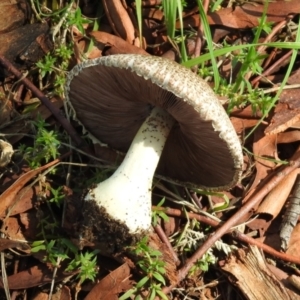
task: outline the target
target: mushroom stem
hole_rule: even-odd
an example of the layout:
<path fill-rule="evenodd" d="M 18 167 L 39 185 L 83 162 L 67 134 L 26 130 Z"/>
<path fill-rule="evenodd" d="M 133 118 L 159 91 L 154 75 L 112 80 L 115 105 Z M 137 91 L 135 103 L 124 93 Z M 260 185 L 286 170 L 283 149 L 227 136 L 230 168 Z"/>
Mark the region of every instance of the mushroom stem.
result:
<path fill-rule="evenodd" d="M 155 107 L 140 128 L 137 133 L 122 163 L 112 176 L 89 190 L 84 200 L 86 206 L 92 199 L 96 202 L 98 207 L 105 208 L 105 214 L 109 215 L 109 219 L 117 221 L 121 224 L 128 228 L 130 234 L 140 234 L 151 228 L 151 196 L 152 180 L 166 141 L 175 120 L 166 112 L 160 108 Z M 101 219 L 101 216 L 96 217 Z"/>

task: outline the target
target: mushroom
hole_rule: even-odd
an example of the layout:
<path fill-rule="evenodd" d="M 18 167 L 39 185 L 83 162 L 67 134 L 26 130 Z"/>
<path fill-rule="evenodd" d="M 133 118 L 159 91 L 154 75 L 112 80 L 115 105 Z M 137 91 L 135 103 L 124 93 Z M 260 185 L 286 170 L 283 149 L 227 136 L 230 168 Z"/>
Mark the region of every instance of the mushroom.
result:
<path fill-rule="evenodd" d="M 188 69 L 172 61 L 159 57 L 131 54 L 102 57 L 84 62 L 74 67 L 68 76 L 66 87 L 66 98 L 74 116 L 90 135 L 93 141 L 127 154 L 119 167 L 110 178 L 91 187 L 84 197 L 82 237 L 97 244 L 102 243 L 114 251 L 139 239 L 151 229 L 151 194 L 152 182 L 155 171 L 162 176 L 183 183 L 188 186 L 214 190 L 228 189 L 235 185 L 240 178 L 242 166 L 242 150 L 239 140 L 225 111 L 212 90 L 206 82 Z"/>

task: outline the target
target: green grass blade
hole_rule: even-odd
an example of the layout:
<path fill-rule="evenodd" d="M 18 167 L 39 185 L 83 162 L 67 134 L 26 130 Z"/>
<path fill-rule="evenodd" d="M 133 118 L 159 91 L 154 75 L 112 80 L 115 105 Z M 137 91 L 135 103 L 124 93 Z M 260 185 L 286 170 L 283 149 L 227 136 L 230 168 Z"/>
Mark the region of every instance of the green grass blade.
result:
<path fill-rule="evenodd" d="M 247 48 L 260 46 L 263 45 L 270 47 L 278 48 L 283 49 L 292 49 L 299 50 L 300 48 L 300 41 L 297 40 L 296 42 L 278 42 L 262 43 L 252 44 L 240 45 L 232 46 L 220 49 L 215 49 L 212 54 L 214 58 L 215 57 L 221 56 L 231 52 Z M 195 65 L 204 63 L 205 62 L 211 59 L 211 53 L 208 53 L 182 63 L 183 66 L 185 66 L 189 68 Z"/>
<path fill-rule="evenodd" d="M 245 85 L 248 82 L 245 82 L 245 76 L 249 71 L 251 69 L 251 65 L 254 65 L 255 61 L 256 59 L 257 61 L 257 55 L 258 55 L 256 50 L 255 47 L 248 48 L 248 52 L 245 58 L 234 84 L 233 88 L 233 92 L 237 93 L 238 91 L 241 93 L 245 92 L 244 91 Z M 258 26 L 252 43 L 257 44 L 261 35 L 263 28 L 263 23 L 264 25 L 267 21 L 267 14 L 268 2 L 266 2 L 264 6 L 264 8 L 263 13 Z"/>
<path fill-rule="evenodd" d="M 167 0 L 163 0 L 162 5 L 165 18 L 165 23 L 167 28 L 167 32 L 168 36 L 172 39 L 174 39 L 175 35 L 176 14 L 177 8 L 177 1 L 171 0 L 173 1 Z"/>
<path fill-rule="evenodd" d="M 217 90 L 219 87 L 220 81 L 220 77 L 216 60 L 214 54 L 211 32 L 210 29 L 206 14 L 205 13 L 204 8 L 201 1 L 199 0 L 197 0 L 198 5 L 199 9 L 200 16 L 204 31 L 205 37 L 206 35 L 206 40 L 212 65 L 214 75 L 215 87 Z"/>
<path fill-rule="evenodd" d="M 187 55 L 185 44 L 185 40 L 183 24 L 183 14 L 182 16 L 183 8 L 182 2 L 181 0 L 177 0 L 177 5 L 178 17 L 180 25 L 181 44 L 181 57 L 183 62 L 187 61 L 188 58 Z"/>
<path fill-rule="evenodd" d="M 136 12 L 137 16 L 138 26 L 140 42 L 140 46 L 142 47 L 143 43 L 142 24 L 142 1 L 140 0 L 135 0 L 136 8 Z"/>

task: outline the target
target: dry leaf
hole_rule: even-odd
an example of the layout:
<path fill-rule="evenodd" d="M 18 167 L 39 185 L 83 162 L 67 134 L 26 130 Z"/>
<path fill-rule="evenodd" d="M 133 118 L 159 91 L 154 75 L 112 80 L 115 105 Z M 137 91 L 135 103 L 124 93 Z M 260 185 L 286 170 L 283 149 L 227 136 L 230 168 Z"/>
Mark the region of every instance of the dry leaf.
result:
<path fill-rule="evenodd" d="M 214 12 L 208 14 L 207 18 L 210 25 L 222 25 L 228 27 L 240 29 L 246 29 L 256 27 L 259 25 L 259 18 L 263 15 L 264 5 L 247 3 L 240 6 L 236 6 L 235 9 L 231 8 L 224 8 Z M 289 1 L 279 0 L 268 3 L 267 18 L 266 22 L 279 22 L 286 19 L 287 16 L 291 14 L 298 14 L 300 10 L 300 0 L 291 0 Z M 185 28 L 194 27 L 198 27 L 200 24 L 200 18 L 198 14 L 196 14 L 184 19 L 183 22 Z M 180 29 L 180 23 L 178 21 L 175 28 Z"/>
<path fill-rule="evenodd" d="M 13 184 L 0 195 L 0 216 L 5 216 L 9 208 L 13 209 L 12 205 L 14 204 L 16 196 L 18 193 L 24 186 L 30 180 L 41 172 L 55 165 L 59 162 L 59 158 L 37 169 L 29 171 L 23 175 L 18 178 Z"/>
<path fill-rule="evenodd" d="M 118 299 L 118 294 L 132 288 L 132 282 L 133 281 L 129 280 L 130 276 L 130 267 L 125 263 L 119 267 L 111 272 L 93 287 L 93 288 L 85 298 L 85 300 L 109 300 Z"/>
<path fill-rule="evenodd" d="M 19 248 L 23 250 L 29 250 L 30 248 L 27 243 L 24 243 L 19 241 L 13 240 L 2 238 L 0 238 L 0 250 L 1 252 L 7 249 L 12 248 Z"/>
<path fill-rule="evenodd" d="M 57 289 L 52 295 L 51 300 L 70 300 L 72 299 L 70 289 L 68 286 L 63 286 L 60 288 L 59 286 Z M 49 298 L 49 294 L 44 292 L 38 291 L 36 295 L 31 298 L 31 300 L 48 300 Z"/>
<path fill-rule="evenodd" d="M 245 130 L 253 127 L 257 125 L 258 121 L 257 119 L 245 119 L 233 117 L 230 118 L 232 124 L 234 127 L 235 131 L 239 134 L 243 133 Z"/>
<path fill-rule="evenodd" d="M 7 277 L 9 287 L 11 290 L 20 289 L 25 289 L 45 284 L 51 282 L 53 278 L 53 271 L 44 264 L 40 264 L 40 265 L 32 267 L 26 270 L 12 275 Z M 64 275 L 59 268 L 55 279 L 57 283 L 62 280 L 66 277 L 77 273 L 75 272 Z M 0 278 L 0 287 L 3 288 L 2 278 Z"/>
<path fill-rule="evenodd" d="M 296 169 L 284 178 L 265 198 L 259 207 L 256 212 L 256 214 L 262 214 L 267 215 L 266 219 L 271 220 L 277 217 L 277 216 L 281 210 L 287 199 L 291 191 L 294 184 L 296 178 L 299 173 L 299 169 Z"/>
<path fill-rule="evenodd" d="M 253 148 L 254 158 L 256 162 L 255 166 L 256 168 L 256 173 L 255 178 L 251 186 L 250 191 L 247 195 L 247 200 L 250 196 L 255 190 L 255 189 L 263 179 L 265 179 L 268 174 L 275 168 L 276 164 L 273 160 L 277 158 L 277 148 L 276 137 L 275 135 L 265 136 L 264 131 L 264 125 L 260 125 L 254 133 L 254 139 Z"/>
<path fill-rule="evenodd" d="M 115 34 L 119 36 L 124 40 L 128 42 L 132 46 L 135 42 L 135 29 L 129 16 L 121 1 L 119 0 L 103 0 L 102 2 L 106 15 Z"/>
<path fill-rule="evenodd" d="M 300 112 L 299 93 L 299 89 L 289 89 L 283 91 L 280 97 L 280 99 L 276 106 L 274 111 L 274 115 L 269 125 L 264 132 L 268 135 L 282 132 L 291 127 L 296 123 L 300 121 Z"/>
<path fill-rule="evenodd" d="M 104 47 L 109 47 L 109 50 L 105 50 L 107 54 L 126 54 L 130 53 L 135 54 L 150 55 L 146 51 L 140 48 L 130 44 L 119 37 L 116 36 L 105 32 L 99 31 L 94 31 L 89 34 L 95 39 L 95 40 L 98 44 L 99 49 L 103 51 Z"/>
<path fill-rule="evenodd" d="M 278 144 L 285 143 L 291 143 L 300 141 L 300 131 L 298 130 L 294 130 L 292 131 L 283 132 L 278 134 L 277 135 L 277 142 Z"/>

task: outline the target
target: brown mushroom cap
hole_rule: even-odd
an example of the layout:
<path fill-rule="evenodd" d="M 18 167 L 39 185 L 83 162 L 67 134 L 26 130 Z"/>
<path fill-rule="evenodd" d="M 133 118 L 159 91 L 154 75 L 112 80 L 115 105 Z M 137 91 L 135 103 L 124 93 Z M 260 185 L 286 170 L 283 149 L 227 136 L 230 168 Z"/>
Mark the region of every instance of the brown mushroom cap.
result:
<path fill-rule="evenodd" d="M 67 100 L 72 108 L 76 118 L 93 137 L 112 148 L 122 152 L 126 152 L 139 128 L 154 106 L 158 106 L 167 110 L 176 121 L 167 140 L 157 171 L 161 175 L 192 186 L 210 189 L 226 189 L 231 187 L 239 180 L 242 166 L 242 152 L 239 140 L 229 119 L 214 93 L 206 82 L 188 69 L 174 62 L 159 57 L 131 54 L 125 55 L 114 55 L 86 61 L 76 66 L 69 74 L 66 87 Z"/>

